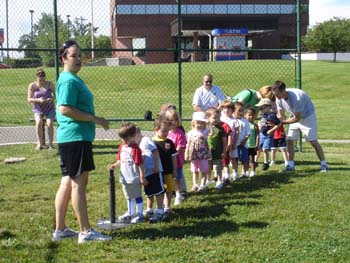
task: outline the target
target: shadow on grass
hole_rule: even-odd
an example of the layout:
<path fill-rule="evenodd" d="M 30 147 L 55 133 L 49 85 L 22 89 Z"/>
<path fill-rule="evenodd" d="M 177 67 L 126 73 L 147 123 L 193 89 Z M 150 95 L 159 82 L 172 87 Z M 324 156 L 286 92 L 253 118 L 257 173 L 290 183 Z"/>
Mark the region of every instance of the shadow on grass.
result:
<path fill-rule="evenodd" d="M 46 258 L 45 262 L 56 262 L 56 258 L 58 246 L 58 242 L 49 242 L 48 245 L 48 251 L 45 258 Z"/>
<path fill-rule="evenodd" d="M 122 235 L 132 239 L 144 239 L 153 240 L 161 238 L 182 239 L 180 238 L 197 237 L 210 238 L 218 236 L 224 233 L 238 232 L 239 228 L 238 224 L 225 220 L 214 220 L 212 221 L 199 221 L 180 226 L 170 224 L 165 227 L 160 228 L 156 227 L 146 228 L 141 229 L 137 228 L 131 230 L 122 234 Z"/>

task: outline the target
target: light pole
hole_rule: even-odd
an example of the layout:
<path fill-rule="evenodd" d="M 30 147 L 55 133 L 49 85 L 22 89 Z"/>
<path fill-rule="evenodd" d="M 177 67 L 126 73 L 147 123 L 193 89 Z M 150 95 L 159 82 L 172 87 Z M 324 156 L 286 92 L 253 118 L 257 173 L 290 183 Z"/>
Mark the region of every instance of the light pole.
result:
<path fill-rule="evenodd" d="M 70 38 L 70 19 L 69 21 L 70 15 L 67 15 L 67 27 L 68 35 L 66 36 L 68 36 L 67 40 L 71 39 Z"/>
<path fill-rule="evenodd" d="M 7 50 L 9 47 L 9 39 L 8 35 L 9 37 L 8 30 L 9 26 L 8 25 L 8 0 L 6 0 L 6 44 Z M 9 51 L 8 49 L 7 51 L 7 63 L 9 59 Z"/>
<path fill-rule="evenodd" d="M 33 43 L 33 16 L 34 10 L 29 10 L 29 11 L 31 14 L 31 40 Z"/>
<path fill-rule="evenodd" d="M 94 49 L 94 27 L 93 12 L 93 0 L 91 0 L 91 48 Z M 94 59 L 94 52 L 92 49 L 91 55 L 91 59 Z"/>

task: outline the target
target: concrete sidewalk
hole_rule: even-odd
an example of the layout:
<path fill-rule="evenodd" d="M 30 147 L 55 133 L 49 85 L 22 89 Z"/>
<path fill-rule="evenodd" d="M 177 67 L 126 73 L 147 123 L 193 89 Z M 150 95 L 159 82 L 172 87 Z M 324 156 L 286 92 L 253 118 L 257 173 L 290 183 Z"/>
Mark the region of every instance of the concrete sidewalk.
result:
<path fill-rule="evenodd" d="M 17 144 L 36 143 L 36 134 L 34 126 L 19 126 L 15 127 L 0 127 L 0 146 L 7 145 Z M 96 128 L 96 136 L 95 140 L 114 140 L 119 138 L 117 134 L 117 129 L 112 129 L 105 131 L 101 128 Z M 319 140 L 320 142 L 329 143 L 342 143 L 349 144 L 350 140 Z M 150 131 L 151 132 L 145 132 L 147 136 L 150 136 L 154 133 Z M 46 137 L 47 139 L 47 132 Z"/>

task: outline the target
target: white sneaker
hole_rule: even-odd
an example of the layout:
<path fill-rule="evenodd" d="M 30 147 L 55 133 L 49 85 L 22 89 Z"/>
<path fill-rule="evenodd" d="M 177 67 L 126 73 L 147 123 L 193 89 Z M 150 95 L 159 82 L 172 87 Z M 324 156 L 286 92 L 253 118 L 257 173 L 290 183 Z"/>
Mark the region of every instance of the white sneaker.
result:
<path fill-rule="evenodd" d="M 77 236 L 78 236 L 78 232 L 75 231 L 67 227 L 65 227 L 62 231 L 56 230 L 53 232 L 52 237 L 52 241 L 56 242 L 66 238 L 73 238 Z"/>
<path fill-rule="evenodd" d="M 175 199 L 174 204 L 175 206 L 180 205 L 183 201 L 184 200 L 182 196 L 180 195 L 181 196 L 176 196 Z"/>
<path fill-rule="evenodd" d="M 238 179 L 238 174 L 236 173 L 232 173 L 232 179 L 233 181 L 237 181 Z"/>
<path fill-rule="evenodd" d="M 135 224 L 144 222 L 145 220 L 143 215 L 138 215 L 136 216 L 131 220 L 131 224 Z"/>
<path fill-rule="evenodd" d="M 251 171 L 249 174 L 250 179 L 251 178 L 255 176 L 255 171 Z"/>
<path fill-rule="evenodd" d="M 157 223 L 155 222 L 161 221 L 164 214 L 165 213 L 160 213 L 157 211 L 155 211 L 153 215 L 149 220 L 151 223 Z"/>
<path fill-rule="evenodd" d="M 215 185 L 216 189 L 221 189 L 223 187 L 223 183 L 221 181 L 217 181 L 216 186 Z"/>
<path fill-rule="evenodd" d="M 205 191 L 207 187 L 205 186 L 207 185 L 201 185 L 200 187 L 199 185 L 198 191 L 201 192 Z"/>
<path fill-rule="evenodd" d="M 125 213 L 118 218 L 120 222 L 125 223 L 130 223 L 132 219 L 133 216 L 131 215 L 127 212 Z"/>
<path fill-rule="evenodd" d="M 328 166 L 326 165 L 321 165 L 321 169 L 320 172 L 323 173 L 327 172 L 328 170 Z"/>
<path fill-rule="evenodd" d="M 78 242 L 79 244 L 91 241 L 105 241 L 112 240 L 112 237 L 107 235 L 105 235 L 93 229 L 88 230 L 90 231 L 85 232 L 81 232 L 79 233 Z"/>
<path fill-rule="evenodd" d="M 269 166 L 271 167 L 275 165 L 275 162 L 274 161 L 270 161 Z"/>

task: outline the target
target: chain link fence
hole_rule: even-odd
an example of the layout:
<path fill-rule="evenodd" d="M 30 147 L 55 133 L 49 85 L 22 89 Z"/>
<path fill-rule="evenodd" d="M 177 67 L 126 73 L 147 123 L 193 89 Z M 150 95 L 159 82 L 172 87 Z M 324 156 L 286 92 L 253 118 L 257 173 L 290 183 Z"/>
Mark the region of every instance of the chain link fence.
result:
<path fill-rule="evenodd" d="M 193 111 L 192 100 L 195 89 L 201 85 L 203 74 L 210 73 L 214 76 L 214 84 L 220 86 L 226 95 L 232 96 L 246 88 L 257 89 L 278 79 L 285 81 L 290 86 L 300 86 L 301 75 L 297 61 L 289 54 L 298 52 L 298 41 L 308 25 L 308 1 L 259 1 L 249 4 L 237 1 L 161 1 L 75 0 L 38 1 L 2 0 L 0 4 L 0 64 L 7 69 L 0 69 L 1 112 L 0 123 L 1 144 L 36 141 L 31 106 L 27 101 L 28 84 L 36 80 L 35 72 L 39 68 L 44 68 L 47 80 L 55 82 L 60 70 L 56 56 L 58 47 L 68 39 L 74 39 L 81 45 L 84 65 L 79 75 L 94 93 L 96 114 L 112 120 L 112 128 L 117 128 L 120 121 L 126 120 L 135 121 L 145 130 L 153 130 L 152 122 L 144 120 L 144 111 L 153 111 L 153 117 L 164 103 L 174 103 L 185 121 L 190 119 Z M 97 139 L 110 139 L 116 136 L 113 130 L 109 133 L 98 133 Z"/>

